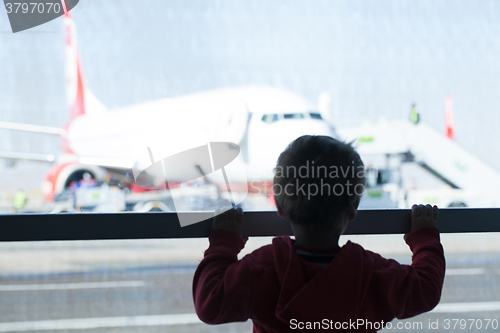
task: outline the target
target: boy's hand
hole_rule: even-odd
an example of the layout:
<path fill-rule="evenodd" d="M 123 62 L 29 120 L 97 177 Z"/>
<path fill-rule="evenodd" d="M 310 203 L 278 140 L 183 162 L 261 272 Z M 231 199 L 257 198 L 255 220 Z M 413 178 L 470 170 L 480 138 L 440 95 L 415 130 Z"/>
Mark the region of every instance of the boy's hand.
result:
<path fill-rule="evenodd" d="M 239 206 L 235 209 L 231 209 L 226 211 L 225 212 L 214 217 L 212 227 L 212 229 L 222 229 L 232 231 L 241 237 L 245 241 L 247 240 L 242 237 L 243 223 L 243 211 Z"/>
<path fill-rule="evenodd" d="M 420 205 L 413 205 L 412 208 L 411 225 L 411 229 L 410 233 L 405 234 L 404 237 L 405 240 L 413 232 L 424 228 L 433 227 L 438 228 L 438 208 L 435 204 L 433 207 L 429 204 L 425 205 Z"/>

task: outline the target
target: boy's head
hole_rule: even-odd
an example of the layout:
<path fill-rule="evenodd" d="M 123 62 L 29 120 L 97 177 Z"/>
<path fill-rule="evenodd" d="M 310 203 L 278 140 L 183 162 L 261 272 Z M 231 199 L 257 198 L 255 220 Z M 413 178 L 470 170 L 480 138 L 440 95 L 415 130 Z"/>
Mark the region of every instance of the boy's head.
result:
<path fill-rule="evenodd" d="M 305 226 L 321 226 L 327 228 L 339 226 L 350 209 L 355 211 L 365 188 L 365 182 L 364 166 L 359 155 L 351 145 L 326 136 L 315 136 L 305 135 L 292 142 L 279 156 L 275 170 L 273 190 L 277 206 L 293 223 Z"/>

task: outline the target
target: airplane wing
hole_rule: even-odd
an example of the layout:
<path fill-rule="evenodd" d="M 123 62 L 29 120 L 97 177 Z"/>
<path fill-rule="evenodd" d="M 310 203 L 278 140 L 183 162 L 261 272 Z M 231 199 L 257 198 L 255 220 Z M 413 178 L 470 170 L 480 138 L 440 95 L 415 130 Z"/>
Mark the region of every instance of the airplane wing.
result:
<path fill-rule="evenodd" d="M 82 156 L 67 156 L 57 160 L 63 162 L 76 162 L 81 164 L 94 165 L 102 167 L 106 169 L 108 168 L 113 169 L 130 169 L 134 166 L 134 162 L 132 160 L 111 158 L 96 157 Z M 5 151 L 0 151 L 0 158 L 15 160 L 27 160 L 54 163 L 56 160 L 56 155 L 51 154 Z"/>
<path fill-rule="evenodd" d="M 65 135 L 65 130 L 61 128 L 28 124 L 9 122 L 0 121 L 0 129 L 4 129 L 21 131 L 35 133 L 63 136 Z M 56 159 L 55 155 L 51 154 L 37 153 L 22 152 L 6 151 L 0 151 L 0 158 L 15 160 L 29 160 L 45 162 L 53 163 Z"/>
<path fill-rule="evenodd" d="M 115 169 L 123 169 L 125 170 L 134 168 L 134 161 L 127 159 L 106 158 L 100 157 L 89 157 L 83 156 L 78 158 L 78 162 L 82 164 L 94 165 L 102 167 L 106 169 L 108 168 Z"/>
<path fill-rule="evenodd" d="M 56 127 L 43 126 L 37 125 L 18 123 L 10 122 L 6 122 L 0 121 L 0 129 L 5 129 L 22 131 L 29 132 L 47 134 L 62 136 L 66 133 L 64 129 Z"/>
<path fill-rule="evenodd" d="M 18 160 L 31 160 L 51 163 L 55 161 L 55 156 L 51 154 L 32 153 L 18 152 L 0 151 L 0 158 Z"/>

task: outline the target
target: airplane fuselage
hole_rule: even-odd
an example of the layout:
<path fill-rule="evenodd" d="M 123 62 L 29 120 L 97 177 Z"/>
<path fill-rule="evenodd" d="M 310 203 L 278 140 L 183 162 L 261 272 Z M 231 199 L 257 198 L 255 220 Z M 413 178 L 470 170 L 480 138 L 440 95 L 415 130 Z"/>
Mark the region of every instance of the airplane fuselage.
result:
<path fill-rule="evenodd" d="M 76 155 L 106 159 L 129 161 L 134 167 L 134 173 L 139 172 L 151 164 L 150 148 L 154 161 L 212 141 L 226 141 L 235 143 L 241 146 L 243 159 L 246 167 L 248 180 L 272 180 L 273 169 L 279 155 L 291 141 L 302 135 L 308 134 L 333 136 L 334 132 L 330 125 L 323 121 L 312 105 L 301 97 L 284 90 L 270 87 L 251 86 L 221 89 L 150 102 L 100 114 L 83 115 L 75 119 L 68 128 L 67 140 L 71 149 Z"/>

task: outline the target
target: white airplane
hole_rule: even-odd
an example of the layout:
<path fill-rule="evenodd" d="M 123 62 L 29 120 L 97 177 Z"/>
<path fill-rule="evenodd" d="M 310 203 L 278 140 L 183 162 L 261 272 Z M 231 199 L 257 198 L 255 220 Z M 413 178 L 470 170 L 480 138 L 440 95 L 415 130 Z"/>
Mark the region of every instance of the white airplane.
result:
<path fill-rule="evenodd" d="M 0 128 L 57 135 L 62 138 L 63 154 L 59 156 L 16 152 L 0 152 L 0 157 L 13 159 L 43 160 L 53 163 L 42 186 L 43 192 L 47 200 L 53 200 L 55 196 L 69 187 L 70 183 L 81 179 L 86 172 L 98 180 L 107 172 L 124 175 L 128 173 L 136 177 L 156 160 L 211 142 L 231 142 L 239 145 L 246 172 L 246 181 L 266 183 L 272 180 L 274 167 L 280 152 L 292 141 L 301 135 L 310 134 L 335 136 L 333 128 L 326 120 L 328 115 L 320 111 L 305 99 L 293 93 L 273 87 L 252 86 L 225 88 L 159 100 L 131 106 L 118 110 L 108 110 L 92 93 L 85 83 L 78 55 L 75 24 L 69 12 L 62 17 L 67 34 L 66 43 L 67 91 L 70 110 L 70 121 L 62 128 L 58 128 L 7 122 L 0 122 Z M 242 181 L 243 177 L 232 182 Z M 238 173 L 233 174 L 238 178 Z"/>

